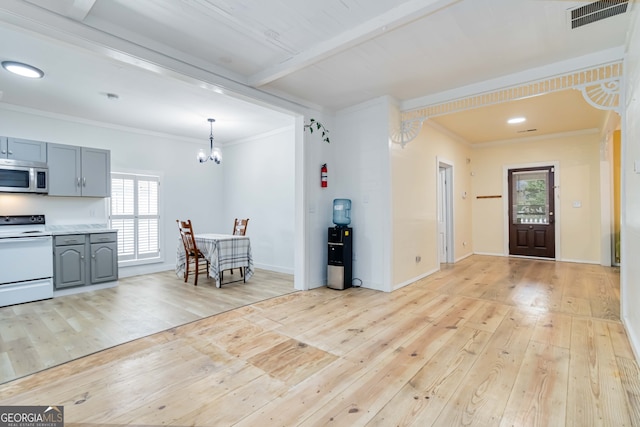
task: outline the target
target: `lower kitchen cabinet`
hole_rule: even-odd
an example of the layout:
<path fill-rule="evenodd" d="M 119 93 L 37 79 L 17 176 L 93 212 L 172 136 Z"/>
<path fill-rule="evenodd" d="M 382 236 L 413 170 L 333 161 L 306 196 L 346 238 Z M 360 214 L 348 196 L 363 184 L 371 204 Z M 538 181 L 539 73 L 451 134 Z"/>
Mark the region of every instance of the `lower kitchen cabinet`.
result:
<path fill-rule="evenodd" d="M 86 285 L 87 281 L 86 272 L 86 239 L 85 235 L 66 235 L 62 236 L 55 236 L 54 241 L 54 284 L 56 289 Z"/>
<path fill-rule="evenodd" d="M 62 289 L 113 281 L 118 280 L 117 245 L 117 232 L 98 233 L 65 235 L 54 236 L 54 281 L 55 289 Z"/>
<path fill-rule="evenodd" d="M 91 283 L 99 283 L 118 280 L 117 245 L 117 233 L 90 234 L 91 267 L 90 271 Z"/>

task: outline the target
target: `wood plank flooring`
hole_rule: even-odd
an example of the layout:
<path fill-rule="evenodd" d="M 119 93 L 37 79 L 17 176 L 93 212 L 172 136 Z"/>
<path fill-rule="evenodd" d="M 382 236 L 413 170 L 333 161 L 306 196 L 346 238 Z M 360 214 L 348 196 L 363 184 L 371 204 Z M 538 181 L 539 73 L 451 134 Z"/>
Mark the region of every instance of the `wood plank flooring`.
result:
<path fill-rule="evenodd" d="M 101 351 L 0 386 L 0 405 L 64 405 L 66 426 L 166 425 L 183 426 L 622 426 L 640 425 L 640 373 L 619 318 L 619 280 L 617 268 L 524 259 L 473 256 L 418 282 L 389 294 L 360 288 L 337 291 L 324 288 L 284 295 L 215 315 Z"/>
<path fill-rule="evenodd" d="M 198 287 L 193 287 L 193 277 L 186 284 L 171 271 L 121 279 L 117 287 L 0 308 L 0 384 L 135 339 L 249 304 L 293 292 L 293 276 L 259 269 L 247 283 L 239 282 L 240 276 L 237 268 L 234 275 L 226 272 L 222 287 L 216 288 L 213 279 L 200 278 Z"/>

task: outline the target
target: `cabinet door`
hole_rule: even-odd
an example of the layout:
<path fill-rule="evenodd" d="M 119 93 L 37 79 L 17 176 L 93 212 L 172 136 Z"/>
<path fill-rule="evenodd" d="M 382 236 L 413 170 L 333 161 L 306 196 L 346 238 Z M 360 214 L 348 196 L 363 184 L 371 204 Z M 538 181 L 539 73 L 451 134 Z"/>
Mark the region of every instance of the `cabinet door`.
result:
<path fill-rule="evenodd" d="M 40 162 L 47 162 L 47 146 L 45 142 L 8 137 L 7 140 L 7 159 Z"/>
<path fill-rule="evenodd" d="M 81 196 L 80 178 L 81 158 L 81 152 L 80 147 L 58 144 L 49 143 L 47 146 L 47 151 L 49 175 L 49 196 Z"/>
<path fill-rule="evenodd" d="M 98 283 L 117 280 L 118 276 L 117 253 L 117 242 L 112 242 L 110 243 L 100 243 L 91 245 L 91 283 Z"/>
<path fill-rule="evenodd" d="M 54 247 L 55 267 L 55 287 L 58 289 L 75 286 L 81 286 L 86 284 L 86 273 L 85 244 L 80 245 L 60 246 Z"/>
<path fill-rule="evenodd" d="M 111 193 L 110 164 L 110 150 L 95 149 L 83 147 L 81 150 L 82 154 L 82 195 L 90 197 L 110 197 Z"/>

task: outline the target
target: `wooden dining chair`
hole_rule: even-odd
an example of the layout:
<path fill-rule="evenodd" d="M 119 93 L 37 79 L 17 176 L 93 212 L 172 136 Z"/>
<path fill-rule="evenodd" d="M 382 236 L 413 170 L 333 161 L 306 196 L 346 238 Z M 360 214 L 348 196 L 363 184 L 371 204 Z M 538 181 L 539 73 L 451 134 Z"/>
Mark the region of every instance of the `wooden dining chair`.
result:
<path fill-rule="evenodd" d="M 189 274 L 190 266 L 193 262 L 194 266 L 194 286 L 197 286 L 198 276 L 200 272 L 204 272 L 208 277 L 209 267 L 209 263 L 202 252 L 197 247 L 192 227 L 191 220 L 181 221 L 182 220 L 177 220 L 181 237 L 184 247 L 186 260 L 185 258 L 186 269 L 184 277 L 184 281 L 187 282 Z M 202 265 L 199 261 L 204 260 L 206 269 L 204 270 L 200 269 Z"/>
<path fill-rule="evenodd" d="M 234 223 L 233 230 L 232 234 L 238 236 L 245 236 L 249 218 L 245 219 L 241 219 L 235 218 Z M 241 277 L 243 277 L 243 268 L 239 268 Z M 220 275 L 221 281 L 223 277 L 223 271 L 221 271 Z M 229 269 L 232 275 L 233 273 L 233 269 Z"/>
<path fill-rule="evenodd" d="M 249 219 L 240 219 L 236 218 L 234 222 L 233 233 L 233 235 L 237 235 L 244 236 L 246 233 L 246 231 Z"/>

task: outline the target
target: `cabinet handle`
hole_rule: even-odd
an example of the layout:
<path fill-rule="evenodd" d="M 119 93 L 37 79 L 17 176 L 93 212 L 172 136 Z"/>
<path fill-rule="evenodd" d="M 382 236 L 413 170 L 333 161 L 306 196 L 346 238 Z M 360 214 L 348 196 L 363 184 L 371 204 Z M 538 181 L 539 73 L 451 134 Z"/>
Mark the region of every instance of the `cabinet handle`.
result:
<path fill-rule="evenodd" d="M 13 153 L 10 149 L 8 153 L 9 155 L 13 155 Z"/>
<path fill-rule="evenodd" d="M 77 185 L 79 188 L 81 183 L 80 181 L 80 177 L 77 177 Z"/>
<path fill-rule="evenodd" d="M 2 150 L 0 153 L 2 154 L 6 154 L 7 153 L 6 150 Z"/>
<path fill-rule="evenodd" d="M 83 177 L 83 187 L 86 187 L 86 177 Z"/>

